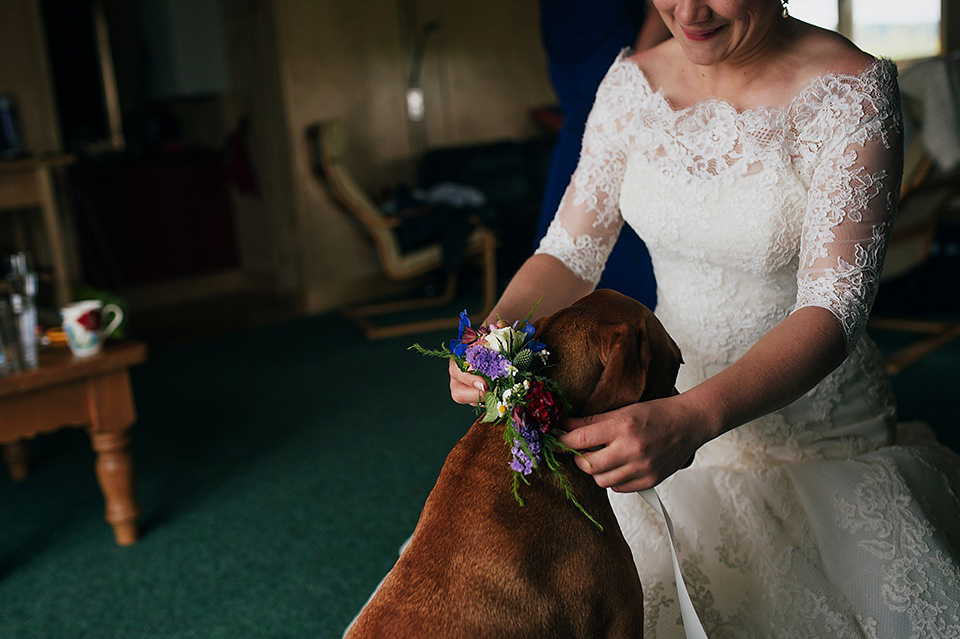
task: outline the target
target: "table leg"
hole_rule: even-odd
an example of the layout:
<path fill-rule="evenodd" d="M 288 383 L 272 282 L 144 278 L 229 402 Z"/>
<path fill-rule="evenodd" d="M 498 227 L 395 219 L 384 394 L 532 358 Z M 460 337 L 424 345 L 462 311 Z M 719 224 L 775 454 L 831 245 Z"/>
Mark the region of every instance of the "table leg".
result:
<path fill-rule="evenodd" d="M 129 437 L 127 431 L 115 432 L 94 432 L 90 430 L 93 449 L 97 452 L 96 473 L 106 501 L 106 519 L 113 528 L 117 544 L 123 546 L 134 544 L 138 537 L 136 520 L 139 513 L 139 509 L 134 496 L 133 475 L 133 461 L 128 449 Z"/>
<path fill-rule="evenodd" d="M 22 440 L 3 445 L 3 456 L 11 477 L 15 481 L 22 481 L 29 475 L 29 463 L 28 446 L 26 442 Z"/>

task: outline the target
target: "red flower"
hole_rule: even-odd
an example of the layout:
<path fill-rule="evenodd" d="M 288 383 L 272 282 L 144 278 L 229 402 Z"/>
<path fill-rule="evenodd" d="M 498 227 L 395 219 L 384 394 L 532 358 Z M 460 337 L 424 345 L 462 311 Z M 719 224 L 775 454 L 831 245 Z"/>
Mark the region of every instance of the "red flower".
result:
<path fill-rule="evenodd" d="M 528 427 L 537 427 L 541 432 L 545 433 L 559 424 L 562 408 L 559 398 L 553 393 L 545 388 L 541 381 L 531 381 L 523 408 L 523 418 Z"/>
<path fill-rule="evenodd" d="M 77 322 L 87 330 L 90 331 L 96 331 L 100 329 L 101 317 L 99 313 L 92 310 L 90 310 L 79 317 Z"/>

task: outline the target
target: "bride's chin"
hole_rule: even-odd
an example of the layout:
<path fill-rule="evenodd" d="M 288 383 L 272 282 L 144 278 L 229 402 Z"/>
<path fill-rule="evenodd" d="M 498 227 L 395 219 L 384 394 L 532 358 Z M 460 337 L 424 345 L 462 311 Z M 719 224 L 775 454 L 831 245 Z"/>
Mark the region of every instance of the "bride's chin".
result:
<path fill-rule="evenodd" d="M 688 60 L 692 63 L 698 66 L 712 66 L 723 61 L 723 57 L 714 51 L 693 50 L 684 48 L 684 51 Z"/>

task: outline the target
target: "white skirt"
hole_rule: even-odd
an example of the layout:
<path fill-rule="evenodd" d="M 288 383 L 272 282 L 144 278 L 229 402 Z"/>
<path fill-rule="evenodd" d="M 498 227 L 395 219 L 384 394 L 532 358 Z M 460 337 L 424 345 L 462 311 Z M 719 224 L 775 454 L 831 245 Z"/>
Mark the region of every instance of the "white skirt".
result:
<path fill-rule="evenodd" d="M 791 638 L 895 638 L 960 637 L 960 457 L 937 443 L 922 424 L 901 425 L 897 444 L 846 457 L 784 462 L 736 454 L 726 435 L 703 447 L 693 465 L 662 482 L 657 489 L 675 527 L 677 550 L 687 588 L 709 639 L 762 637 Z M 646 639 L 680 638 L 684 636 L 664 523 L 638 494 L 610 493 L 611 501 L 633 553 L 644 590 Z"/>

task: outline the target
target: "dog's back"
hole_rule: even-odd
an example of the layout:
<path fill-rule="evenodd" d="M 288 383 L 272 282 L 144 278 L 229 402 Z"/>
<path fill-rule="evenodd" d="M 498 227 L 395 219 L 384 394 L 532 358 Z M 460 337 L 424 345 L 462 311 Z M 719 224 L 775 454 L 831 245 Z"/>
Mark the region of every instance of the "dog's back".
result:
<path fill-rule="evenodd" d="M 574 465 L 571 454 L 558 456 L 578 502 L 604 527 L 602 531 L 574 508 L 556 479 L 545 472 L 520 489 L 526 505 L 521 508 L 512 494 L 513 477 L 501 426 L 477 421 L 450 453 L 429 496 L 409 545 L 347 634 L 347 638 L 479 637 L 516 638 L 642 637 L 642 591 L 633 560 L 603 489 Z M 631 299 L 602 290 L 538 323 L 537 338 L 547 343 L 558 366 L 551 371 L 572 402 L 572 414 L 610 410 L 645 396 L 643 387 L 635 387 L 639 378 L 647 379 L 651 363 L 639 361 L 652 350 L 639 342 L 666 339 L 669 343 L 654 348 L 656 358 L 676 356 L 665 367 L 668 383 L 657 380 L 659 396 L 671 392 L 679 363 L 679 352 L 649 311 Z M 633 388 L 625 391 L 609 381 L 610 391 L 596 391 L 606 372 Z M 639 365 L 647 367 L 642 374 L 627 368 Z"/>

